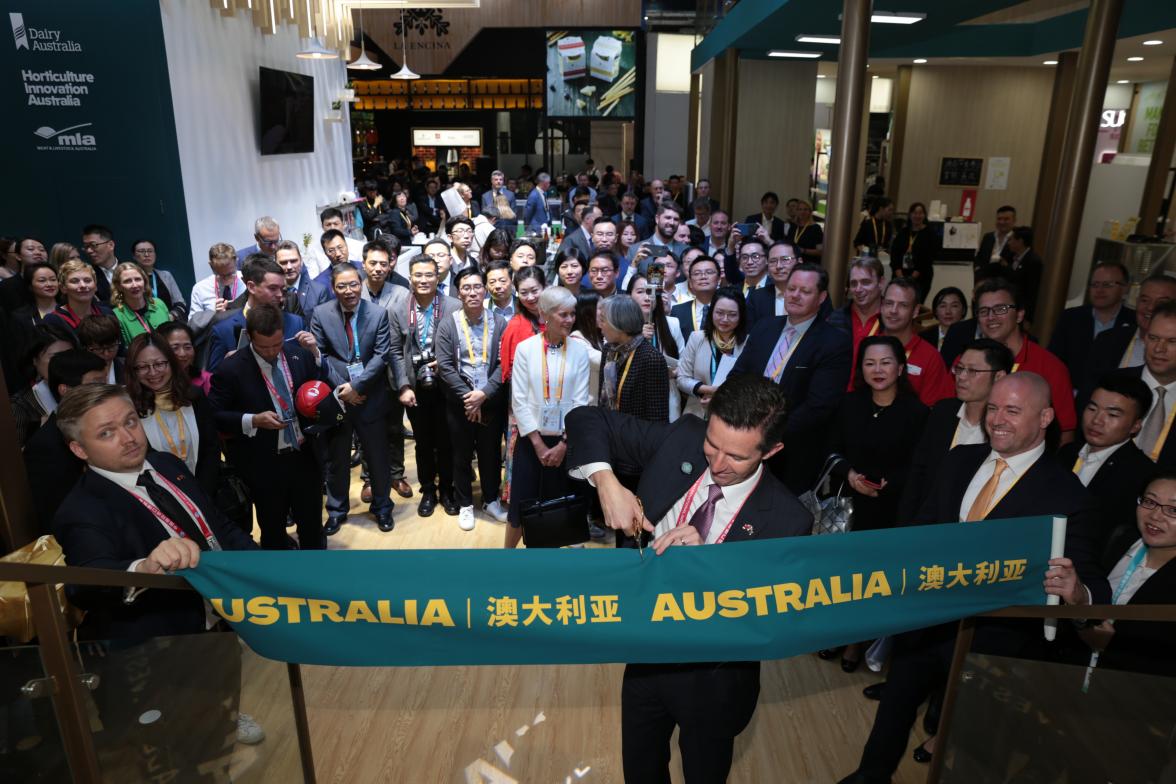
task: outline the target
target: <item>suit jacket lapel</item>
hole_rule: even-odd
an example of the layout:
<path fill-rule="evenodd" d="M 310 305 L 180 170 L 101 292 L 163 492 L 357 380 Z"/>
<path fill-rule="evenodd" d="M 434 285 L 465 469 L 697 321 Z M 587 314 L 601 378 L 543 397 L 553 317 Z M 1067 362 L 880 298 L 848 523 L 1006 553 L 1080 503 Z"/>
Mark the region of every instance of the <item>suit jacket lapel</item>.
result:
<path fill-rule="evenodd" d="M 105 501 L 105 506 L 114 512 L 113 519 L 122 521 L 122 527 L 127 537 L 131 538 L 131 544 L 136 551 L 145 552 L 153 548 L 146 548 L 147 542 L 156 540 L 146 538 L 147 527 L 161 525 L 130 493 L 96 472 L 87 469 L 84 478 L 92 493 Z"/>
<path fill-rule="evenodd" d="M 985 519 L 999 517 L 997 513 L 1001 512 L 1006 505 L 1016 505 L 1020 499 L 1033 493 L 1037 477 L 1045 468 L 1046 455 L 1043 455 L 1036 460 L 993 507 Z"/>

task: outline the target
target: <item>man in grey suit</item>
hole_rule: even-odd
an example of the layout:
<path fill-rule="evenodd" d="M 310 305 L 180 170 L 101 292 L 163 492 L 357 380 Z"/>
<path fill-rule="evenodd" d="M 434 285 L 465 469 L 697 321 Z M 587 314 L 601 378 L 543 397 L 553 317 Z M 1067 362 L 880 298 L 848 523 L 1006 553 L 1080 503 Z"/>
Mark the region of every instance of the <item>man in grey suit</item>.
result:
<path fill-rule="evenodd" d="M 481 201 L 484 213 L 492 208 L 500 214 L 499 218 L 495 222 L 495 228 L 502 229 L 514 233 L 518 222 L 515 214 L 517 210 L 516 194 L 505 187 L 505 174 L 499 170 L 495 170 L 490 174 L 491 188 L 482 194 Z M 497 202 L 497 196 L 504 197 L 513 217 L 507 218 L 501 216 L 501 207 Z"/>
<path fill-rule="evenodd" d="M 447 431 L 446 414 L 434 349 L 435 336 L 438 326 L 460 308 L 458 300 L 437 294 L 438 264 L 432 256 L 421 254 L 411 259 L 409 275 L 413 293 L 403 304 L 389 308 L 392 349 L 391 362 L 394 388 L 406 410 L 413 429 L 421 498 L 417 513 L 424 518 L 432 515 L 439 499 L 448 515 L 456 516 L 460 510 L 453 497 L 453 471 L 452 452 Z"/>
<path fill-rule="evenodd" d="M 311 320 L 311 330 L 322 353 L 328 380 L 346 407 L 344 420 L 327 433 L 326 458 L 328 524 L 323 531 L 329 536 L 335 534 L 346 520 L 349 508 L 351 434 L 357 433 L 370 469 L 372 496 L 370 511 L 376 518 L 380 530 L 387 532 L 394 528 L 390 495 L 391 478 L 385 420 L 388 415 L 390 401 L 386 369 L 392 346 L 387 311 L 361 298 L 362 283 L 358 271 L 348 263 L 331 267 L 331 280 L 336 300 L 315 307 Z"/>

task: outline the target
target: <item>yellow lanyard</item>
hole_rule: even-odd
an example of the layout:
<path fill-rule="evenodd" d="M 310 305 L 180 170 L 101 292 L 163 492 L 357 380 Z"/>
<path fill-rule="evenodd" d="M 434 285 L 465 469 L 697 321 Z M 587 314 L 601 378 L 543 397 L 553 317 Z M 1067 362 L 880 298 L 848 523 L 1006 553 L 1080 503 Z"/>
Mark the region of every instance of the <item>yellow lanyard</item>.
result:
<path fill-rule="evenodd" d="M 870 217 L 871 222 L 875 239 L 875 246 L 881 246 L 883 238 L 879 237 L 877 221 L 872 217 Z"/>
<path fill-rule="evenodd" d="M 783 370 L 787 365 L 800 342 L 806 333 L 797 334 L 787 353 L 782 359 L 779 365 L 772 374 L 771 379 L 774 382 L 778 381 L 781 375 Z M 786 325 L 785 329 L 789 328 Z"/>
<path fill-rule="evenodd" d="M 1129 367 L 1131 361 L 1133 356 L 1135 343 L 1138 336 L 1138 330 L 1136 330 L 1121 360 L 1119 367 L 1122 368 Z"/>
<path fill-rule="evenodd" d="M 1077 475 L 1080 471 L 1083 466 L 1084 462 L 1083 457 L 1079 456 L 1074 464 L 1072 468 L 1072 472 Z"/>
<path fill-rule="evenodd" d="M 551 346 L 547 343 L 546 339 L 542 339 L 542 376 L 544 392 L 544 401 L 549 401 L 551 396 L 547 352 Z M 558 389 L 555 396 L 557 402 L 562 401 L 562 396 L 564 385 L 564 380 L 567 363 L 567 341 L 566 337 L 561 347 L 562 351 L 561 364 L 558 379 Z M 618 389 L 618 401 L 619 399 L 619 387 Z"/>
<path fill-rule="evenodd" d="M 872 336 L 876 335 L 879 329 L 880 323 L 880 315 L 879 315 L 870 330 L 867 336 Z"/>
<path fill-rule="evenodd" d="M 911 253 L 913 246 L 918 234 L 919 233 L 915 231 L 911 231 L 909 238 L 908 243 L 907 253 Z"/>
<path fill-rule="evenodd" d="M 469 360 L 472 365 L 479 366 L 474 353 L 472 339 L 469 327 L 468 317 L 463 311 L 461 321 L 459 321 L 465 334 Z M 489 321 L 485 312 L 483 312 L 482 322 L 483 330 L 483 335 L 481 365 L 486 365 L 488 357 L 489 333 Z"/>
<path fill-rule="evenodd" d="M 702 326 L 699 320 L 697 310 L 697 299 L 691 300 L 691 313 L 694 330 L 700 330 Z"/>
<path fill-rule="evenodd" d="M 164 420 L 157 409 L 154 414 L 154 418 L 167 443 L 169 452 L 184 461 L 187 459 L 189 447 L 186 437 L 186 432 L 182 408 L 177 408 L 175 413 L 177 418 L 177 436 L 174 440 Z M 177 448 L 177 439 L 179 443 Z"/>
<path fill-rule="evenodd" d="M 799 228 L 793 241 L 794 245 L 799 245 L 799 244 L 807 229 L 811 227 L 812 221 L 804 226 Z"/>
<path fill-rule="evenodd" d="M 1176 402 L 1171 407 L 1167 415 L 1163 429 L 1158 437 L 1154 446 L 1149 456 L 1152 461 L 1157 461 L 1165 443 L 1173 424 L 1174 418 L 1176 418 Z"/>
<path fill-rule="evenodd" d="M 630 353 L 617 388 L 616 405 L 617 410 L 620 410 L 622 389 L 627 379 L 636 351 L 635 349 L 634 351 Z"/>

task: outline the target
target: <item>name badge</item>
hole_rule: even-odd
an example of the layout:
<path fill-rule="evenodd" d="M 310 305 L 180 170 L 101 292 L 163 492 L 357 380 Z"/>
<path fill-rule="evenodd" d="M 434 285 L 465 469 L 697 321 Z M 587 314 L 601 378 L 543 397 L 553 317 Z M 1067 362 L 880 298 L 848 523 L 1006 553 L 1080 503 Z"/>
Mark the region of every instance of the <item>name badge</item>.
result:
<path fill-rule="evenodd" d="M 474 390 L 481 390 L 486 386 L 488 379 L 487 369 L 484 365 L 480 365 L 473 368 L 471 379 L 471 385 Z"/>
<path fill-rule="evenodd" d="M 917 376 L 921 375 L 922 371 L 921 367 L 908 362 L 907 365 L 908 374 L 913 376 Z"/>
<path fill-rule="evenodd" d="M 361 377 L 364 371 L 364 364 L 356 362 L 347 364 L 347 370 L 350 382 L 353 384 Z"/>
<path fill-rule="evenodd" d="M 544 403 L 541 413 L 540 429 L 543 433 L 550 434 L 557 434 L 562 432 L 564 428 L 564 418 L 566 411 L 565 405 L 555 401 Z"/>

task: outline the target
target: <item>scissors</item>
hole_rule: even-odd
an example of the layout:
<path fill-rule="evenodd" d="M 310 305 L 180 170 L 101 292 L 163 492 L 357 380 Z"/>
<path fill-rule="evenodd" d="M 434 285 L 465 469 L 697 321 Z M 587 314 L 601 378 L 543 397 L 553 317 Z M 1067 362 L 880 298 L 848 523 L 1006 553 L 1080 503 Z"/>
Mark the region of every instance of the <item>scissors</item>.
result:
<path fill-rule="evenodd" d="M 643 540 L 643 532 L 642 521 L 644 518 L 644 511 L 642 502 L 639 497 L 635 497 L 639 511 L 638 516 L 634 519 L 632 535 L 635 537 L 640 558 L 644 561 L 644 554 L 645 546 Z"/>

